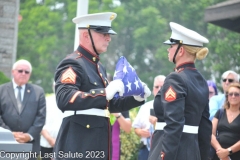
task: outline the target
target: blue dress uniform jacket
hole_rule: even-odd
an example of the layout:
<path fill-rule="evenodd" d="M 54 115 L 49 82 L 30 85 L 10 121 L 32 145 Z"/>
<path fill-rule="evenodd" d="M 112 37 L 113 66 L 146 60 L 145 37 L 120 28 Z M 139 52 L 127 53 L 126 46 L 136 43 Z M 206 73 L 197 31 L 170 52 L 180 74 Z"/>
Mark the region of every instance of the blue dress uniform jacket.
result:
<path fill-rule="evenodd" d="M 107 77 L 105 69 L 99 61 L 99 57 L 92 54 L 81 46 L 79 46 L 77 51 L 76 51 L 61 61 L 56 70 L 55 77 L 56 87 L 55 85 L 57 105 L 62 112 L 71 111 L 77 111 L 90 109 L 94 108 L 103 110 L 108 108 L 110 112 L 119 112 L 126 111 L 132 108 L 142 105 L 145 102 L 138 102 L 132 96 L 110 100 L 109 103 L 106 99 L 105 88 L 108 84 Z M 76 115 L 69 116 L 64 118 L 58 135 L 54 149 L 54 153 L 58 160 L 82 159 L 94 160 L 92 159 L 105 160 L 111 160 L 111 127 L 109 122 L 109 118 L 93 115 L 76 114 Z"/>
<path fill-rule="evenodd" d="M 169 74 L 166 78 L 163 86 L 156 96 L 154 102 L 154 110 L 159 122 L 164 122 L 166 123 L 165 127 L 161 130 L 155 130 L 152 140 L 152 144 L 148 160 L 207 160 L 208 153 L 210 148 L 211 134 L 212 130 L 211 121 L 207 118 L 209 118 L 208 92 L 208 86 L 205 80 L 202 76 L 196 69 L 193 63 L 187 63 L 183 64 L 176 68 L 176 72 Z M 198 133 L 190 133 L 192 126 L 196 128 Z M 190 131 L 184 131 L 187 126 L 191 126 Z"/>

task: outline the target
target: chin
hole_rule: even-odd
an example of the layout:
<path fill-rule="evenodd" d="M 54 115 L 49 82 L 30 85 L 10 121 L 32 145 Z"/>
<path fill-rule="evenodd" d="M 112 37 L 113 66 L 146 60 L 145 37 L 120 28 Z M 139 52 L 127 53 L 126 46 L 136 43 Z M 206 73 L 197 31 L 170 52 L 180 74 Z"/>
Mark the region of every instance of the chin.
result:
<path fill-rule="evenodd" d="M 99 53 L 103 53 L 107 51 L 107 49 L 106 49 L 99 51 Z"/>

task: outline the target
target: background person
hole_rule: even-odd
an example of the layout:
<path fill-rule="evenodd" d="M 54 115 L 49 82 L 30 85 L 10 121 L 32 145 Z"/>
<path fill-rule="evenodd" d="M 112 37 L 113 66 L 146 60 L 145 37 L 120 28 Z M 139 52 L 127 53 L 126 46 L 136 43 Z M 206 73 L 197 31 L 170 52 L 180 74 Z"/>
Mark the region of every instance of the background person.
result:
<path fill-rule="evenodd" d="M 12 131 L 13 135 L 17 142 L 22 143 L 32 143 L 32 152 L 39 154 L 40 148 L 40 133 L 45 122 L 46 110 L 46 106 L 44 90 L 39 86 L 32 84 L 28 83 L 32 72 L 32 67 L 30 63 L 26 60 L 21 59 L 14 63 L 12 69 L 12 74 L 13 78 L 11 82 L 0 85 L 0 126 L 11 131 Z M 30 160 L 38 159 L 36 157 L 31 157 Z"/>
<path fill-rule="evenodd" d="M 215 95 L 218 95 L 218 92 L 217 87 L 215 83 L 216 82 L 214 82 L 211 80 L 207 80 L 207 82 L 209 90 L 209 99 Z"/>
<path fill-rule="evenodd" d="M 218 110 L 213 119 L 212 122 L 213 127 L 212 132 L 212 138 L 211 143 L 214 148 L 215 148 L 216 152 L 215 157 L 214 155 L 213 160 L 228 160 L 230 156 L 231 160 L 239 160 L 240 156 L 240 124 L 240 84 L 238 83 L 231 83 L 226 91 L 225 96 L 226 98 L 224 104 L 224 110 L 222 114 L 221 118 L 218 118 L 220 113 L 220 110 Z M 216 136 L 217 134 L 218 139 L 217 141 Z"/>
<path fill-rule="evenodd" d="M 132 127 L 134 128 L 134 132 L 140 137 L 141 137 L 141 145 L 139 146 L 138 159 L 139 160 L 147 160 L 148 158 L 150 147 L 151 133 L 152 135 L 153 131 L 149 129 L 151 129 L 151 125 L 155 123 L 157 120 L 158 119 L 154 116 L 150 115 L 150 110 L 153 109 L 153 101 L 155 100 L 151 100 L 140 107 L 139 111 L 133 122 Z M 163 75 L 159 75 L 154 78 L 153 89 L 153 93 L 154 97 L 155 97 L 157 93 L 161 88 L 163 85 L 164 81 L 166 77 Z"/>
<path fill-rule="evenodd" d="M 209 119 L 212 120 L 214 116 L 218 109 L 219 110 L 223 106 L 225 99 L 225 93 L 229 85 L 234 82 L 239 82 L 239 75 L 235 72 L 231 70 L 227 70 L 229 71 L 226 71 L 222 74 L 221 79 L 222 77 L 221 81 L 222 87 L 224 94 L 219 94 L 217 95 L 212 97 L 209 102 L 209 109 L 210 115 Z"/>
<path fill-rule="evenodd" d="M 87 159 L 91 160 L 96 159 L 107 160 L 111 159 L 111 129 L 109 117 L 110 115 L 109 111 L 113 113 L 117 113 L 129 110 L 143 104 L 145 100 L 151 93 L 148 87 L 144 84 L 144 97 L 136 96 L 130 96 L 117 98 L 113 98 L 117 92 L 121 97 L 124 92 L 124 83 L 120 80 L 113 80 L 108 85 L 106 70 L 100 62 L 100 54 L 107 51 L 108 46 L 111 40 L 111 34 L 116 34 L 111 27 L 111 22 L 117 17 L 116 13 L 110 12 L 106 12 L 104 13 L 100 13 L 84 15 L 73 19 L 73 22 L 78 25 L 79 31 L 80 44 L 77 50 L 61 61 L 57 67 L 55 75 L 56 88 L 55 86 L 57 104 L 60 110 L 64 112 L 64 117 L 54 148 L 54 152 L 57 153 L 61 152 L 66 153 L 70 152 L 73 153 L 77 152 L 82 153 L 82 157 L 62 157 L 62 155 L 58 155 L 57 160 L 62 159 L 67 160 L 74 159 Z"/>
<path fill-rule="evenodd" d="M 168 49 L 168 60 L 176 64 L 175 72 L 170 73 L 166 78 L 162 88 L 155 97 L 154 102 L 154 110 L 158 120 L 152 140 L 152 144 L 148 160 L 185 160 L 189 159 L 194 160 L 206 160 L 209 152 L 211 135 L 211 123 L 208 118 L 209 118 L 208 95 L 209 91 L 206 81 L 196 68 L 194 63 L 196 59 L 200 60 L 205 58 L 208 52 L 207 48 L 203 47 L 203 43 L 208 43 L 207 39 L 196 32 L 186 28 L 174 22 L 170 22 L 170 25 L 172 32 L 170 39 L 163 43 L 170 45 Z"/>
<path fill-rule="evenodd" d="M 42 160 L 50 160 L 55 157 L 52 156 L 53 150 L 58 132 L 60 128 L 63 117 L 63 113 L 59 109 L 57 106 L 56 102 L 55 89 L 55 83 L 54 81 L 52 88 L 53 86 L 53 94 L 50 95 L 46 97 L 46 121 L 41 132 L 40 147 L 41 145 L 41 154 Z"/>

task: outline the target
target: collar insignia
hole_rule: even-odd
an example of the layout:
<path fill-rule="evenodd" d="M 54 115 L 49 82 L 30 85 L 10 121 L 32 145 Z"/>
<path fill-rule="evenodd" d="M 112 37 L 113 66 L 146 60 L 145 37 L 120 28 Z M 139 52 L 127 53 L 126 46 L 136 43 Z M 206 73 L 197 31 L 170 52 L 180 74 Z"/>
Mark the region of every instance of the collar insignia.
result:
<path fill-rule="evenodd" d="M 181 68 L 177 69 L 176 67 L 175 72 L 179 72 L 178 73 L 184 70 L 184 68 Z"/>

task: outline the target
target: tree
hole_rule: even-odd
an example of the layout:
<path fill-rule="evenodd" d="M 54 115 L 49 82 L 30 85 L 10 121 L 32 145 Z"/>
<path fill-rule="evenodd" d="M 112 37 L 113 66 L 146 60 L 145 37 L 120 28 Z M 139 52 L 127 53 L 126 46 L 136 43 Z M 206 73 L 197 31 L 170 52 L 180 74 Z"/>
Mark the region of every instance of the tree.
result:
<path fill-rule="evenodd" d="M 169 38 L 171 33 L 169 22 L 175 22 L 200 33 L 208 38 L 210 42 L 207 46 L 210 52 L 205 60 L 201 61 L 196 61 L 196 66 L 206 79 L 212 79 L 219 82 L 223 72 L 230 69 L 240 72 L 240 44 L 240 34 L 206 23 L 203 19 L 204 15 L 204 11 L 207 7 L 226 0 L 178 0 L 174 1 L 164 0 L 159 1 L 155 0 L 119 0 L 120 4 L 113 3 L 113 0 L 89 0 L 89 13 L 103 12 L 108 11 L 116 12 L 118 15 L 112 24 L 112 28 L 119 34 L 112 37 L 112 41 L 107 52 L 100 55 L 101 61 L 106 67 L 110 74 L 114 73 L 116 63 L 120 56 L 125 56 L 137 72 L 142 81 L 146 82 L 151 89 L 153 80 L 156 75 L 161 74 L 167 75 L 174 70 L 175 64 L 168 62 L 167 49 L 169 47 L 162 43 Z M 31 78 L 31 82 L 41 85 L 44 89 L 46 93 L 51 93 L 51 88 L 55 70 L 59 62 L 68 54 L 73 52 L 75 26 L 72 22 L 72 18 L 76 16 L 77 1 L 67 0 L 43 0 L 37 3 L 34 1 L 20 0 L 20 14 L 24 17 L 19 26 L 17 59 L 23 58 L 29 60 L 33 66 L 33 73 Z M 135 137 L 131 134 L 130 137 Z"/>
<path fill-rule="evenodd" d="M 209 46 L 210 51 L 208 57 L 208 58 L 205 62 L 205 69 L 210 71 L 211 75 L 213 75 L 220 89 L 221 88 L 222 90 L 221 83 L 221 77 L 222 73 L 228 70 L 232 70 L 240 74 L 240 34 L 215 26 L 209 23 L 208 28 L 208 35 L 211 35 L 211 38 Z"/>
<path fill-rule="evenodd" d="M 58 7 L 61 2 L 53 0 L 47 0 L 37 3 L 34 1 L 20 1 L 20 13 L 23 18 L 19 25 L 18 41 L 17 54 L 17 59 L 25 59 L 29 60 L 33 67 L 33 72 L 31 77 L 31 81 L 36 84 L 38 84 L 44 88 L 45 92 L 50 93 L 51 91 L 51 87 L 54 76 L 55 69 L 57 65 L 65 56 L 73 51 L 73 46 L 74 34 L 74 26 L 69 19 L 73 17 L 73 12 L 69 12 L 70 8 L 66 0 L 63 7 Z M 73 7 L 77 2 L 69 4 Z M 73 39 L 71 42 L 69 39 Z M 67 16 L 70 14 L 72 16 Z"/>
<path fill-rule="evenodd" d="M 108 11 L 116 12 L 118 15 L 112 24 L 113 29 L 119 34 L 112 37 L 112 41 L 107 52 L 101 55 L 101 60 L 106 67 L 108 72 L 114 74 L 115 65 L 120 56 L 125 56 L 136 70 L 140 78 L 151 87 L 154 76 L 161 74 L 167 75 L 173 71 L 174 65 L 168 61 L 167 50 L 168 47 L 162 43 L 169 38 L 171 33 L 168 22 L 172 21 L 183 25 L 190 29 L 195 30 L 208 38 L 210 42 L 207 46 L 210 52 L 206 59 L 202 61 L 196 61 L 197 67 L 207 80 L 215 77 L 218 82 L 219 76 L 224 70 L 232 69 L 239 73 L 239 39 L 239 34 L 205 23 L 203 19 L 204 11 L 206 7 L 217 3 L 224 0 L 211 1 L 205 0 L 196 1 L 190 0 L 169 1 L 165 0 L 161 1 L 149 0 L 151 1 L 137 0 L 130 0 L 132 1 L 121 0 L 118 5 L 111 0 L 97 0 L 93 1 L 89 1 L 89 13 L 103 12 Z M 47 93 L 51 91 L 51 86 L 57 64 L 68 54 L 73 52 L 75 26 L 72 22 L 72 18 L 76 16 L 76 11 L 77 1 L 65 0 L 47 0 L 40 2 L 22 0 L 20 7 L 20 14 L 24 17 L 19 25 L 19 29 L 17 55 L 18 59 L 24 58 L 30 61 L 33 66 L 32 82 L 41 85 Z M 221 53 L 230 53 L 232 59 L 226 61 Z"/>

